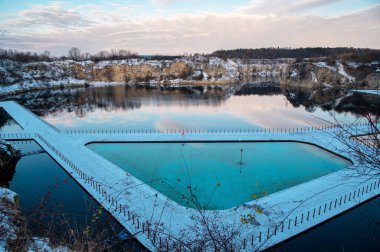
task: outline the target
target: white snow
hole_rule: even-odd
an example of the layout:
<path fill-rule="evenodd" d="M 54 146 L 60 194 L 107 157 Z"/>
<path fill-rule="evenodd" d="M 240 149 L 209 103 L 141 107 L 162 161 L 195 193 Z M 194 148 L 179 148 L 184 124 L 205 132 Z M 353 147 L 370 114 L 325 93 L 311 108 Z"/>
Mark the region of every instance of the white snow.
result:
<path fill-rule="evenodd" d="M 28 252 L 37 252 L 35 251 L 42 252 L 68 252 L 73 251 L 69 249 L 69 248 L 61 246 L 57 247 L 51 247 L 49 244 L 49 239 L 45 238 L 43 238 L 33 237 L 28 247 Z"/>
<path fill-rule="evenodd" d="M 318 81 L 314 72 L 313 71 L 311 72 L 312 80 L 314 83 L 317 83 Z"/>
<path fill-rule="evenodd" d="M 350 92 L 362 93 L 369 94 L 380 95 L 380 90 L 350 90 Z"/>
<path fill-rule="evenodd" d="M 148 232 L 142 232 L 142 223 L 158 223 L 152 226 L 180 239 L 191 240 L 194 233 L 188 231 L 189 226 L 200 225 L 193 217 L 199 216 L 199 212 L 193 209 L 183 207 L 113 164 L 85 147 L 85 144 L 94 141 L 176 141 L 245 140 L 256 141 L 263 140 L 300 141 L 315 144 L 351 159 L 353 163 L 351 167 L 284 190 L 230 209 L 218 211 L 208 210 L 204 213 L 212 218 L 218 217 L 217 221 L 222 225 L 229 225 L 236 228 L 241 226 L 241 216 L 250 214 L 259 206 L 264 209 L 264 213 L 255 215 L 258 226 L 251 224 L 244 224 L 239 234 L 233 242 L 235 250 L 251 251 L 261 245 L 261 250 L 291 237 L 368 199 L 378 195 L 380 191 L 378 180 L 364 176 L 354 176 L 357 168 L 363 168 L 362 164 L 352 154 L 348 148 L 334 138 L 340 129 L 332 128 L 323 130 L 311 129 L 307 130 L 272 132 L 265 130 L 256 132 L 226 133 L 163 133 L 130 133 L 109 131 L 102 134 L 83 134 L 77 133 L 72 135 L 61 133 L 14 102 L 2 102 L 0 104 L 24 129 L 24 137 L 31 134 L 38 143 L 99 202 L 125 227 L 136 236 L 138 240 L 151 250 L 156 251 L 158 237 L 168 238 L 157 232 L 156 244 Z M 323 212 L 306 221 L 305 215 L 321 208 Z M 278 225 L 290 223 L 289 229 L 284 232 L 279 232 Z M 264 237 L 268 232 L 271 236 L 265 244 L 260 244 L 260 236 Z M 250 241 L 254 239 L 254 245 L 244 248 L 244 241 Z M 357 126 L 357 131 L 366 131 L 366 126 Z M 360 194 L 353 199 L 350 194 L 357 193 L 360 188 Z M 346 197 L 347 199 L 337 205 L 336 202 Z M 179 237 L 181 232 L 185 232 L 185 236 Z M 7 137 L 7 133 L 3 133 L 2 137 Z M 17 136 L 23 139 L 23 134 Z M 299 222 L 303 217 L 303 224 Z"/>
<path fill-rule="evenodd" d="M 16 210 L 10 209 L 9 206 L 11 206 L 15 203 L 14 199 L 16 198 L 17 194 L 9 189 L 0 187 L 0 235 L 0 252 L 4 251 L 8 251 L 7 245 L 7 241 L 16 239 L 17 235 L 16 234 L 19 227 L 15 226 L 13 218 Z M 33 237 L 28 244 L 27 251 L 33 252 L 37 251 L 56 252 L 67 252 L 72 251 L 66 247 L 58 246 L 60 247 L 50 247 L 48 238 L 41 238 Z M 3 236 L 2 231 L 6 230 L 6 234 L 7 235 Z"/>
<path fill-rule="evenodd" d="M 318 63 L 314 63 L 314 65 L 322 68 L 327 68 L 333 71 L 336 71 L 336 68 L 328 65 L 327 64 L 326 62 L 316 62 Z"/>
<path fill-rule="evenodd" d="M 15 210 L 9 208 L 9 206 L 14 206 L 12 205 L 16 202 L 14 200 L 17 195 L 16 193 L 6 188 L 4 188 L 0 187 L 0 243 L 0 249 L 1 251 L 1 247 L 6 247 L 6 244 L 8 240 L 14 240 L 16 237 L 16 233 L 18 229 L 18 227 L 14 225 L 13 218 L 14 212 Z"/>
<path fill-rule="evenodd" d="M 293 78 L 297 78 L 298 77 L 298 73 L 297 70 L 293 69 L 291 71 L 290 77 Z"/>
<path fill-rule="evenodd" d="M 355 80 L 355 78 L 347 73 L 344 68 L 343 64 L 340 62 L 336 62 L 336 67 L 330 66 L 325 62 L 316 62 L 318 63 L 314 63 L 314 65 L 323 68 L 327 68 L 331 70 L 332 71 L 337 72 L 345 78 L 348 79 L 349 82 L 354 82 Z"/>
<path fill-rule="evenodd" d="M 17 195 L 16 193 L 6 188 L 0 187 L 0 198 L 7 201 L 8 202 L 12 203 L 12 204 L 14 203 L 14 199 Z"/>
<path fill-rule="evenodd" d="M 338 72 L 343 76 L 349 80 L 350 82 L 354 82 L 355 80 L 355 78 L 347 73 L 344 68 L 343 64 L 342 64 L 338 62 L 337 61 Z"/>
<path fill-rule="evenodd" d="M 352 68 L 356 69 L 364 64 L 357 62 L 348 62 L 347 65 Z"/>

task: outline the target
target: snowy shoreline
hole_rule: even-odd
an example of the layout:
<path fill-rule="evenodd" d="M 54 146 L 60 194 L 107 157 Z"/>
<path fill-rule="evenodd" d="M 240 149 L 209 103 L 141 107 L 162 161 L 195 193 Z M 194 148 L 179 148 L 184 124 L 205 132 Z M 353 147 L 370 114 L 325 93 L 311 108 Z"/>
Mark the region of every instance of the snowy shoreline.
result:
<path fill-rule="evenodd" d="M 287 86 L 354 88 L 358 83 L 367 88 L 373 88 L 380 77 L 380 72 L 373 70 L 372 64 L 344 64 L 338 61 L 334 65 L 330 65 L 325 62 L 313 62 L 309 61 L 297 62 L 293 59 L 253 60 L 229 59 L 225 60 L 215 57 L 200 57 L 181 58 L 174 60 L 154 60 L 134 59 L 94 62 L 90 61 L 78 62 L 70 60 L 62 61 L 22 63 L 10 60 L 0 60 L 0 96 L 26 91 L 56 88 L 111 85 L 145 86 L 151 88 L 185 86 L 234 86 L 238 83 L 247 83 L 272 81 Z M 368 68 L 367 75 L 361 74 L 358 66 Z"/>

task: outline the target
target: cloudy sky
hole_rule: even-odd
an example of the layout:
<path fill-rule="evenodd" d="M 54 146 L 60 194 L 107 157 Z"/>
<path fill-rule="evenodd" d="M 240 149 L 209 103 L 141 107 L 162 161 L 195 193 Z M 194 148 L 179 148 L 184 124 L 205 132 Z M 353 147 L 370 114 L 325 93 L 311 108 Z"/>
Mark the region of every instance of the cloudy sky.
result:
<path fill-rule="evenodd" d="M 48 0 L 33 1 L 19 0 L 0 0 L 0 48 L 9 48 L 41 52 L 47 50 L 56 55 L 63 55 L 73 46 L 80 48 L 84 52 L 94 53 L 103 50 L 124 48 L 143 54 L 159 54 L 206 53 L 222 49 L 270 47 L 344 46 L 376 48 L 380 50 L 380 0 L 229 0 L 111 0 L 107 1 L 91 0 L 52 1 Z"/>

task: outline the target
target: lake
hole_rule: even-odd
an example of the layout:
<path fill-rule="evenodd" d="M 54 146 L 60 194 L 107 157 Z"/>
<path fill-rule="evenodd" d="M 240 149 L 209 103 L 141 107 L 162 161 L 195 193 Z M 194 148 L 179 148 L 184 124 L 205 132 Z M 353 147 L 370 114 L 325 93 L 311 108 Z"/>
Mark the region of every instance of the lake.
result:
<path fill-rule="evenodd" d="M 325 125 L 335 118 L 343 122 L 352 122 L 358 120 L 360 113 L 376 111 L 361 100 L 360 96 L 355 96 L 363 106 L 352 106 L 348 104 L 337 109 L 331 109 L 332 100 L 322 94 L 316 99 L 314 94 L 301 91 L 293 92 L 277 89 L 273 92 L 264 92 L 258 91 L 243 95 L 235 95 L 216 90 L 211 91 L 205 94 L 197 94 L 184 90 L 163 91 L 131 88 L 122 85 L 113 86 L 41 91 L 9 96 L 0 98 L 4 100 L 13 99 L 51 123 L 61 129 L 153 129 L 157 130 L 184 129 L 220 129 L 259 128 L 296 128 Z M 380 238 L 380 199 L 378 198 L 277 247 L 277 251 L 378 251 Z M 46 172 L 50 173 L 50 167 L 55 163 L 45 154 L 40 154 L 35 157 L 33 162 L 23 158 L 19 163 L 11 189 L 25 193 L 25 204 L 29 205 L 28 201 L 43 194 L 49 184 L 52 188 L 59 181 L 59 187 L 66 187 L 67 183 L 61 182 L 70 177 L 62 170 L 55 168 L 59 174 L 58 181 L 54 179 L 48 182 L 40 182 L 36 184 L 37 194 L 28 196 L 29 192 L 23 189 L 23 183 L 30 188 L 31 184 L 25 180 L 31 178 L 38 179 L 38 174 Z M 74 191 L 85 197 L 78 185 Z M 7 131 L 9 126 L 2 124 L 0 131 Z M 12 130 L 17 131 L 17 127 L 12 121 Z M 74 184 L 71 179 L 67 184 Z M 333 93 L 329 96 L 339 97 Z M 68 197 L 66 194 L 59 197 Z M 17 178 L 18 174 L 22 177 Z"/>

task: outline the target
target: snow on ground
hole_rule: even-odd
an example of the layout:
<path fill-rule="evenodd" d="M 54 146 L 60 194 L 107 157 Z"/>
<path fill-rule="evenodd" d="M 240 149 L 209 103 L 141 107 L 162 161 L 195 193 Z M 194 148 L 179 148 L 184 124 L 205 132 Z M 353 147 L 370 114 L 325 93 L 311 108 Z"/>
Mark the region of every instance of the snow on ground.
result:
<path fill-rule="evenodd" d="M 350 90 L 351 94 L 353 92 L 359 93 L 372 94 L 376 95 L 380 95 L 380 90 Z"/>
<path fill-rule="evenodd" d="M 14 203 L 16 202 L 14 200 L 17 195 L 16 193 L 6 188 L 4 188 L 0 187 L 0 198 L 7 201 L 8 202 L 13 204 Z"/>
<path fill-rule="evenodd" d="M 311 72 L 312 80 L 314 83 L 317 83 L 318 81 L 314 72 Z"/>
<path fill-rule="evenodd" d="M 19 227 L 16 226 L 14 222 L 14 216 L 19 213 L 17 209 L 13 209 L 15 203 L 15 199 L 18 195 L 14 192 L 6 188 L 0 187 L 0 252 L 8 251 L 7 246 L 7 241 L 16 239 L 17 235 L 16 234 Z M 72 251 L 66 247 L 51 247 L 49 244 L 49 239 L 45 238 L 41 238 L 33 237 L 30 241 L 28 245 L 27 251 L 33 252 L 37 251 L 56 252 L 67 252 Z"/>
<path fill-rule="evenodd" d="M 297 78 L 298 77 L 298 73 L 297 70 L 293 69 L 291 71 L 290 77 L 293 78 Z"/>
<path fill-rule="evenodd" d="M 269 131 L 233 133 L 201 133 L 171 134 L 166 133 L 138 134 L 112 133 L 108 132 L 103 134 L 68 134 L 60 133 L 45 122 L 13 102 L 0 103 L 24 129 L 27 134 L 32 134 L 37 142 L 100 203 L 125 227 L 136 236 L 138 240 L 151 250 L 157 251 L 159 236 L 165 245 L 167 236 L 159 232 L 154 237 L 152 232 L 147 232 L 146 228 L 149 222 L 152 231 L 155 228 L 179 239 L 191 241 L 193 233 L 188 227 L 200 225 L 194 217 L 200 217 L 199 212 L 194 209 L 183 207 L 113 164 L 85 147 L 86 143 L 94 141 L 173 141 L 248 140 L 252 141 L 261 140 L 301 141 L 318 145 L 352 159 L 353 163 L 351 167 L 269 195 L 227 210 L 213 211 L 205 211 L 206 215 L 216 219 L 220 225 L 229 225 L 235 228 L 242 227 L 239 236 L 233 241 L 233 245 L 237 250 L 248 251 L 259 248 L 263 249 L 289 238 L 366 200 L 380 193 L 379 182 L 368 177 L 352 176 L 360 164 L 346 147 L 335 139 L 338 129 L 334 128 L 322 130 L 310 129 L 308 131 L 288 132 L 283 131 L 274 133 Z M 255 221 L 250 221 L 242 226 L 241 216 L 255 215 Z M 358 126 L 357 130 L 366 130 L 364 126 Z M 263 213 L 256 214 L 258 208 L 263 209 Z M 280 233 L 281 225 L 286 231 Z M 173 238 L 168 246 L 172 247 Z M 253 240 L 253 246 L 249 241 Z M 181 236 L 181 232 L 186 235 Z M 268 235 L 269 239 L 264 239 Z"/>
<path fill-rule="evenodd" d="M 342 63 L 338 62 L 336 62 L 336 67 L 330 66 L 325 62 L 318 62 L 316 63 L 312 63 L 316 66 L 323 68 L 327 68 L 331 70 L 332 71 L 336 71 L 341 75 L 347 79 L 351 82 L 354 82 L 355 80 L 355 78 L 347 73 L 344 68 L 344 65 Z"/>
<path fill-rule="evenodd" d="M 318 63 L 314 63 L 314 65 L 322 68 L 327 68 L 333 71 L 336 71 L 336 68 L 332 66 L 327 65 L 327 63 L 325 62 L 316 62 Z"/>
<path fill-rule="evenodd" d="M 364 64 L 361 63 L 359 62 L 348 62 L 347 65 L 352 68 L 356 69 Z"/>
<path fill-rule="evenodd" d="M 29 252 L 37 252 L 35 251 L 44 252 L 68 252 L 73 251 L 69 249 L 69 248 L 61 246 L 57 247 L 51 247 L 49 244 L 49 239 L 45 238 L 42 238 L 34 237 L 32 238 L 27 250 Z"/>
<path fill-rule="evenodd" d="M 16 237 L 16 233 L 18 229 L 15 225 L 13 221 L 13 217 L 15 213 L 16 210 L 13 209 L 13 205 L 15 204 L 15 199 L 17 195 L 16 193 L 6 188 L 4 188 L 0 187 L 0 249 L 1 251 L 1 246 L 5 247 L 8 240 L 14 240 Z"/>
<path fill-rule="evenodd" d="M 343 76 L 349 80 L 350 82 L 354 82 L 355 80 L 355 78 L 347 73 L 344 68 L 343 64 L 338 62 L 337 64 L 338 72 Z"/>

